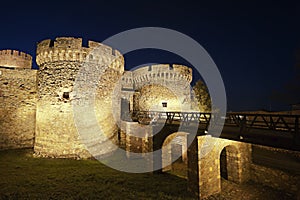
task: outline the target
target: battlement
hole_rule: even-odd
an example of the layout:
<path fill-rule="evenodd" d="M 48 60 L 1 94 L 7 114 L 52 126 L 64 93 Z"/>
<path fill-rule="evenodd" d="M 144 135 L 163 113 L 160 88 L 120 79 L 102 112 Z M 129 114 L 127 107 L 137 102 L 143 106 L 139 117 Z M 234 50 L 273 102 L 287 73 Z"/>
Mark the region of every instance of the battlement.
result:
<path fill-rule="evenodd" d="M 46 63 L 59 61 L 63 61 L 84 62 L 108 64 L 114 68 L 119 68 L 123 65 L 124 61 L 122 54 L 118 51 L 106 45 L 93 41 L 88 41 L 88 46 L 84 47 L 82 43 L 82 38 L 66 37 L 59 37 L 54 40 L 47 39 L 42 41 L 37 44 L 36 59 L 37 64 L 40 66 Z"/>
<path fill-rule="evenodd" d="M 31 69 L 32 67 L 32 56 L 23 52 L 15 50 L 11 50 L 7 49 L 8 50 L 0 50 L 0 66 L 6 67 L 17 68 L 26 68 Z"/>
<path fill-rule="evenodd" d="M 123 88 L 131 88 L 132 90 L 133 86 L 133 75 L 132 71 L 124 71 L 123 75 L 122 76 L 121 83 Z"/>
<path fill-rule="evenodd" d="M 133 71 L 133 82 L 135 83 L 151 81 L 152 82 L 170 80 L 168 81 L 177 80 L 181 80 L 190 83 L 192 80 L 192 69 L 186 66 L 182 65 L 172 64 L 174 65 L 168 64 L 156 64 L 158 65 L 154 65 L 142 67 Z"/>

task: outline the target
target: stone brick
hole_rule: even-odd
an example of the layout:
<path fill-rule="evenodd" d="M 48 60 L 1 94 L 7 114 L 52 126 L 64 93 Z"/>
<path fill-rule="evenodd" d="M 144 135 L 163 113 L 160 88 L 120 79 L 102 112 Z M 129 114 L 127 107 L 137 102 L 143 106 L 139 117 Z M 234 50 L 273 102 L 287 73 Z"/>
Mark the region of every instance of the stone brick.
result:
<path fill-rule="evenodd" d="M 112 95 L 115 84 L 122 74 L 124 69 L 124 58 L 119 52 L 105 45 L 91 41 L 89 41 L 89 47 L 83 47 L 81 38 L 64 38 L 57 38 L 53 43 L 49 40 L 44 40 L 38 44 L 36 60 L 40 68 L 38 75 L 38 92 L 39 96 L 37 104 L 36 143 L 34 150 L 36 155 L 56 157 L 77 157 L 82 158 L 91 157 L 90 153 L 94 156 L 102 155 L 113 151 L 112 148 L 104 145 L 107 140 L 110 140 L 117 144 L 117 138 L 118 128 L 114 119 L 113 114 L 114 110 L 112 102 Z M 83 122 L 79 124 L 74 122 L 74 115 L 80 115 Z M 79 113 L 74 113 L 74 106 L 83 111 Z M 77 131 L 81 129 L 80 135 Z M 95 115 L 95 120 L 91 117 Z"/>
<path fill-rule="evenodd" d="M 37 71 L 31 69 L 32 59 L 30 55 L 14 50 L 2 50 L 0 53 L 0 126 L 0 149 L 28 148 L 32 148 L 34 142 L 35 124 L 36 102 L 36 77 Z"/>

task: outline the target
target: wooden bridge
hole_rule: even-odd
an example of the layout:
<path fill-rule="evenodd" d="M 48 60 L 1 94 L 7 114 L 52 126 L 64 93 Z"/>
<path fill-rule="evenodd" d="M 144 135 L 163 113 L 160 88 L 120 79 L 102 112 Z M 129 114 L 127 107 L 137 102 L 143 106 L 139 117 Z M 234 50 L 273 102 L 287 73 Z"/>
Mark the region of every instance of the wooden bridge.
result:
<path fill-rule="evenodd" d="M 230 112 L 225 115 L 227 116 L 220 116 L 216 113 L 186 112 L 173 112 L 151 111 L 137 111 L 130 114 L 132 121 L 137 121 L 142 124 L 150 124 L 154 125 L 163 123 L 169 126 L 177 126 L 180 124 L 184 126 L 189 126 L 192 124 L 198 124 L 199 129 L 203 130 L 202 134 L 208 134 L 208 126 L 211 124 L 217 124 L 221 121 L 224 121 L 224 126 L 220 137 L 235 140 L 259 144 L 296 150 L 300 150 L 300 140 L 299 123 L 300 115 L 274 114 L 259 114 L 239 112 Z"/>

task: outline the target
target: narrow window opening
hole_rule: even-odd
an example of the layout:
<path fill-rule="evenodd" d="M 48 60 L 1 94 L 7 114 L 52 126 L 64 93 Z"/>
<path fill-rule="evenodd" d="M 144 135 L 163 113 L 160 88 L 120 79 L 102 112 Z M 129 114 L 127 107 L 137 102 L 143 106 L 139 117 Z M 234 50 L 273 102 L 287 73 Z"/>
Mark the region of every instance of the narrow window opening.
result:
<path fill-rule="evenodd" d="M 69 92 L 63 92 L 63 98 L 65 99 L 69 99 Z"/>
<path fill-rule="evenodd" d="M 49 46 L 50 47 L 54 47 L 54 40 L 51 40 Z"/>
<path fill-rule="evenodd" d="M 220 156 L 220 173 L 221 177 L 227 180 L 228 180 L 227 164 L 227 155 L 226 148 L 224 148 L 221 153 Z"/>

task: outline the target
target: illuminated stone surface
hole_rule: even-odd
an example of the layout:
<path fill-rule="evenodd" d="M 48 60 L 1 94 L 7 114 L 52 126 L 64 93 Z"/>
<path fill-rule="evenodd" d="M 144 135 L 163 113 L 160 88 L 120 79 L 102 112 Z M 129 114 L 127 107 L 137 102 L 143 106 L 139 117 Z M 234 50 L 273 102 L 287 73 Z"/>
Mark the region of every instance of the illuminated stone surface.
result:
<path fill-rule="evenodd" d="M 227 168 L 228 180 L 238 183 L 241 183 L 249 180 L 250 176 L 251 150 L 251 146 L 250 144 L 218 138 L 216 138 L 209 136 L 198 136 L 194 141 L 188 151 L 188 164 L 189 168 L 188 172 L 189 190 L 202 199 L 221 192 L 220 160 L 221 151 L 225 148 L 227 155 Z"/>
<path fill-rule="evenodd" d="M 135 106 L 132 110 L 149 110 L 155 111 L 159 110 L 170 111 L 174 111 L 191 110 L 191 101 L 190 84 L 192 80 L 192 69 L 188 67 L 181 65 L 157 64 L 156 65 L 146 66 L 139 68 L 129 72 L 126 72 L 125 76 L 123 76 L 121 85 L 123 90 L 122 92 L 123 98 L 125 98 Z M 168 103 L 165 108 L 162 104 L 163 102 Z M 130 99 L 134 94 L 136 98 Z M 133 95 L 131 90 L 135 91 Z"/>
<path fill-rule="evenodd" d="M 37 49 L 37 62 L 40 68 L 38 75 L 38 86 L 39 96 L 37 106 L 37 114 L 36 133 L 34 150 L 36 155 L 42 156 L 59 157 L 74 157 L 85 158 L 90 156 L 80 139 L 76 127 L 81 130 L 80 134 L 85 135 L 84 130 L 96 130 L 91 135 L 83 136 L 84 143 L 93 154 L 101 155 L 109 152 L 113 150 L 100 145 L 106 140 L 109 139 L 113 141 L 117 140 L 117 127 L 112 114 L 112 99 L 111 94 L 115 84 L 123 72 L 124 68 L 124 61 L 123 57 L 119 52 L 99 43 L 89 41 L 89 47 L 82 47 L 82 40 L 77 38 L 57 38 L 54 42 L 49 40 L 45 40 L 39 43 Z M 84 99 L 88 96 L 92 86 L 95 86 L 95 100 L 94 108 L 97 121 L 90 127 L 89 121 L 91 117 L 86 115 L 84 108 L 82 113 L 73 113 L 72 102 L 80 106 L 86 103 Z M 79 125 L 74 123 L 73 115 L 82 115 L 82 120 L 86 122 Z M 74 88 L 75 80 L 81 74 L 77 87 L 79 88 L 75 93 Z M 96 132 L 98 125 L 103 133 Z"/>
<path fill-rule="evenodd" d="M 1 50 L 0 53 L 0 66 L 14 68 L 22 68 L 31 69 L 32 65 L 32 56 L 23 52 L 22 52 L 15 50 Z"/>
<path fill-rule="evenodd" d="M 0 149 L 32 147 L 34 142 L 35 124 L 36 100 L 36 75 L 37 71 L 31 69 L 32 59 L 30 55 L 14 50 L 2 50 L 0 53 L 0 122 Z"/>

